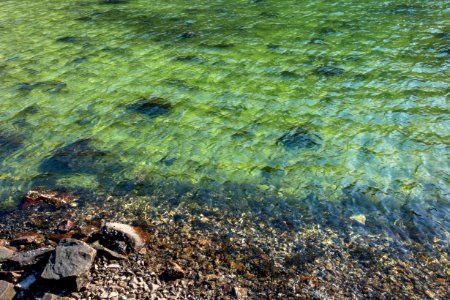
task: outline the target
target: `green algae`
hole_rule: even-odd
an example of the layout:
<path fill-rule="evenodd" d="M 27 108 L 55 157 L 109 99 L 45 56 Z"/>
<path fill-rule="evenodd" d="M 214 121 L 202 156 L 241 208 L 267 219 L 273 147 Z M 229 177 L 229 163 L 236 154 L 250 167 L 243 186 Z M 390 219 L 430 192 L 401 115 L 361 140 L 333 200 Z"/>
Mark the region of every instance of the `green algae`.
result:
<path fill-rule="evenodd" d="M 213 186 L 217 183 L 249 184 L 302 201 L 313 193 L 319 200 L 340 201 L 352 193 L 359 193 L 373 202 L 389 207 L 398 207 L 412 199 L 440 201 L 448 208 L 448 48 L 449 8 L 441 1 L 383 1 L 218 1 L 86 1 L 77 2 L 55 1 L 2 1 L 0 12 L 0 131 L 21 137 L 21 145 L 0 158 L 2 202 L 11 201 L 10 196 L 36 185 L 53 185 L 59 183 L 87 188 L 134 182 L 169 180 Z M 96 159 L 81 159 L 70 172 L 56 172 L 49 163 L 59 149 L 83 139 L 91 139 L 92 147 L 106 154 L 98 165 Z M 293 128 L 308 128 L 294 136 L 304 139 L 305 147 L 287 147 L 284 142 Z M 164 104 L 150 105 L 150 114 L 135 112 L 140 99 L 164 99 Z M 27 107 L 40 107 L 35 113 L 22 113 Z"/>

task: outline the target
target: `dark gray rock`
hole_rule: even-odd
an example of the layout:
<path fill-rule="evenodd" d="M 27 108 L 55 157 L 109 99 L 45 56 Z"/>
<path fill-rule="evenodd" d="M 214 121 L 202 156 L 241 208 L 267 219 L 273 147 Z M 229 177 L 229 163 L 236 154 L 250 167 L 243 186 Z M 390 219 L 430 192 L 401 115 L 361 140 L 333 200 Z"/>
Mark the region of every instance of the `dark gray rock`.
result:
<path fill-rule="evenodd" d="M 2 280 L 0 282 L 0 299 L 3 300 L 9 300 L 13 299 L 16 293 L 14 289 L 14 285 L 10 283 Z"/>
<path fill-rule="evenodd" d="M 73 239 L 62 239 L 51 256 L 41 276 L 44 279 L 57 280 L 72 277 L 77 277 L 85 275 L 89 272 L 97 252 L 96 250 L 84 242 Z"/>
<path fill-rule="evenodd" d="M 19 264 L 20 266 L 24 266 L 33 265 L 37 263 L 41 260 L 47 258 L 54 249 L 55 248 L 49 247 L 44 247 L 42 248 L 41 248 L 24 252 L 13 253 L 15 254 L 8 260 L 10 261 Z"/>

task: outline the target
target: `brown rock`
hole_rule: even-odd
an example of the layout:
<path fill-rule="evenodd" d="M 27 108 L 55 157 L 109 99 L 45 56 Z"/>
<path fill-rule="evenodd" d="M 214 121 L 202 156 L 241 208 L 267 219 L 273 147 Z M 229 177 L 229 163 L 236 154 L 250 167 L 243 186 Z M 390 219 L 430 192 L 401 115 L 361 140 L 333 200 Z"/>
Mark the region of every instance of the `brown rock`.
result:
<path fill-rule="evenodd" d="M 80 234 L 86 237 L 89 237 L 93 235 L 94 234 L 98 233 L 100 230 L 99 228 L 93 225 L 87 225 L 80 228 Z"/>
<path fill-rule="evenodd" d="M 71 237 L 77 233 L 73 232 L 70 232 L 72 233 L 58 234 L 52 234 L 48 236 L 49 239 L 53 241 L 59 242 L 60 240 L 64 239 L 73 238 Z"/>
<path fill-rule="evenodd" d="M 9 260 L 14 254 L 16 252 L 8 248 L 1 246 L 0 247 L 0 262 L 3 262 Z"/>
<path fill-rule="evenodd" d="M 89 272 L 97 252 L 96 250 L 87 244 L 85 242 L 73 239 L 62 239 L 51 256 L 41 276 L 44 279 L 58 280 L 70 277 L 77 277 L 85 275 Z"/>
<path fill-rule="evenodd" d="M 0 282 L 0 299 L 3 300 L 9 300 L 13 299 L 16 293 L 14 289 L 14 285 L 10 283 L 2 280 Z"/>
<path fill-rule="evenodd" d="M 20 265 L 21 266 L 26 266 L 35 264 L 40 260 L 45 258 L 49 256 L 50 254 L 54 249 L 55 248 L 49 247 L 45 247 L 41 248 L 24 252 L 16 252 L 9 260 L 9 261 L 14 262 Z"/>
<path fill-rule="evenodd" d="M 134 227 L 126 224 L 116 223 L 106 223 L 102 228 L 102 238 L 101 242 L 107 247 L 120 253 L 124 254 L 124 253 L 133 251 L 138 252 L 143 248 L 148 240 L 148 234 L 138 227 Z"/>
<path fill-rule="evenodd" d="M 71 231 L 75 225 L 75 223 L 73 221 L 69 220 L 64 220 L 66 221 L 62 221 L 58 226 L 58 230 L 63 233 L 65 233 Z"/>
<path fill-rule="evenodd" d="M 19 273 L 22 271 L 0 271 L 0 280 L 4 280 L 8 282 L 15 283 L 22 275 Z"/>
<path fill-rule="evenodd" d="M 33 232 L 24 232 L 26 233 L 22 233 L 16 237 L 11 241 L 11 245 L 28 245 L 32 244 L 39 245 L 43 243 L 45 239 L 43 235 L 41 233 Z"/>
<path fill-rule="evenodd" d="M 179 279 L 184 278 L 186 274 L 182 267 L 178 265 L 178 264 L 174 262 L 170 262 L 167 266 L 166 270 L 162 273 L 160 277 L 162 280 L 166 280 L 166 281 Z"/>
<path fill-rule="evenodd" d="M 44 202 L 53 206 L 59 208 L 66 205 L 78 200 L 78 197 L 65 193 L 54 191 L 47 191 L 43 192 L 39 191 L 29 191 L 25 197 L 24 196 L 24 201 L 23 205 L 25 208 Z"/>

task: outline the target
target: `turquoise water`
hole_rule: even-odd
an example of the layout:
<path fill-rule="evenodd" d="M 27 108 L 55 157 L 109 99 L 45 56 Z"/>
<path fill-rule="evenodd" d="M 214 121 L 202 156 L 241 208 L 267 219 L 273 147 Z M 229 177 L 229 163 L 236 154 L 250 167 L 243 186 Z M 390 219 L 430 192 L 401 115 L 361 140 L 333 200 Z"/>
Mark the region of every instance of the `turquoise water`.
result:
<path fill-rule="evenodd" d="M 18 195 L 36 186 L 64 186 L 98 190 L 116 187 L 132 193 L 135 188 L 170 181 L 192 186 L 215 187 L 225 184 L 246 185 L 300 202 L 312 201 L 343 203 L 356 194 L 361 198 L 387 210 L 409 204 L 417 211 L 427 211 L 431 221 L 449 230 L 449 119 L 448 115 L 450 28 L 450 5 L 448 1 L 295 1 L 291 0 L 233 1 L 14 1 L 2 0 L 0 10 L 0 205 L 7 206 L 18 202 Z"/>

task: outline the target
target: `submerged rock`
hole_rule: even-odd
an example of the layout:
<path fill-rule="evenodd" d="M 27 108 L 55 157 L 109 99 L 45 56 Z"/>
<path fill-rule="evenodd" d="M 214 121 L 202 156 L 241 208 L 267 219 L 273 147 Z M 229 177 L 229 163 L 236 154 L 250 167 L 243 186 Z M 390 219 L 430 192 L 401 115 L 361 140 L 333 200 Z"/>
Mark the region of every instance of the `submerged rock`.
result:
<path fill-rule="evenodd" d="M 314 74 L 315 74 L 319 76 L 326 77 L 341 76 L 344 72 L 345 70 L 342 68 L 331 66 L 322 66 L 314 70 Z"/>
<path fill-rule="evenodd" d="M 101 0 L 100 3 L 103 4 L 126 4 L 130 1 L 126 0 Z"/>
<path fill-rule="evenodd" d="M 3 300 L 11 300 L 15 297 L 16 293 L 14 289 L 13 283 L 12 285 L 11 283 L 1 280 L 0 281 L 0 299 Z"/>
<path fill-rule="evenodd" d="M 277 142 L 282 144 L 286 149 L 307 148 L 311 148 L 320 145 L 321 139 L 318 134 L 312 133 L 305 128 L 301 127 L 296 127 L 291 130 L 280 137 Z"/>
<path fill-rule="evenodd" d="M 23 147 L 23 143 L 24 139 L 21 135 L 17 134 L 15 134 L 12 132 L 7 132 L 0 130 L 0 159 L 10 154 L 19 150 Z"/>
<path fill-rule="evenodd" d="M 354 220 L 363 225 L 365 225 L 366 221 L 366 216 L 362 214 L 357 214 L 359 215 L 353 215 L 349 218 L 352 220 Z"/>
<path fill-rule="evenodd" d="M 73 239 L 63 239 L 58 245 L 49 260 L 44 270 L 41 275 L 42 279 L 57 280 L 72 277 L 77 277 L 85 275 L 88 273 L 92 265 L 97 252 L 96 250 L 84 242 Z"/>
<path fill-rule="evenodd" d="M 115 251 L 122 254 L 128 253 L 133 251 L 137 252 L 142 249 L 148 240 L 148 234 L 143 231 L 142 229 L 125 224 L 117 223 L 106 223 L 102 228 L 102 241 L 101 239 L 102 244 Z"/>
<path fill-rule="evenodd" d="M 78 200 L 78 197 L 67 193 L 63 193 L 56 191 L 46 191 L 42 192 L 33 190 L 28 192 L 24 198 L 24 201 L 22 205 L 25 208 L 38 204 L 42 202 L 49 204 L 57 208 L 70 204 Z"/>
<path fill-rule="evenodd" d="M 61 37 L 55 40 L 58 42 L 65 43 L 76 43 L 80 40 L 76 37 L 70 36 L 64 36 L 66 37 Z"/>
<path fill-rule="evenodd" d="M 127 109 L 128 111 L 145 115 L 153 119 L 162 115 L 169 114 L 172 108 L 172 106 L 169 102 L 162 98 L 156 97 L 151 97 L 149 98 L 142 98 L 135 103 L 128 105 Z"/>
<path fill-rule="evenodd" d="M 71 173 L 96 173 L 100 167 L 97 163 L 99 163 L 100 159 L 107 154 L 91 145 L 91 139 L 82 139 L 70 144 L 62 147 L 55 150 L 52 156 L 42 161 L 40 168 L 41 171 L 46 172 L 62 174 Z"/>

